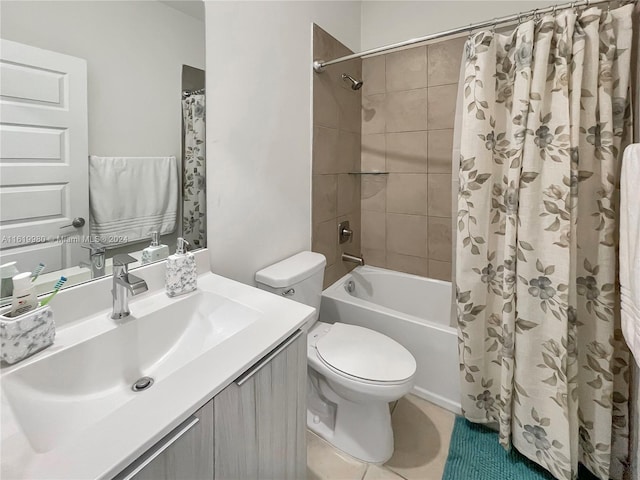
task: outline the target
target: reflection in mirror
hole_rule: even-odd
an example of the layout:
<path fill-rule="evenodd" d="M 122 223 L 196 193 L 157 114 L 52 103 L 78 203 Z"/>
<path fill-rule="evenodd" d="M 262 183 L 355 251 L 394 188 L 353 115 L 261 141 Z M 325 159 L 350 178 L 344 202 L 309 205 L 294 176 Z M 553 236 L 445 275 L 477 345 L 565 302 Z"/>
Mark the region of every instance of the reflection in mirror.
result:
<path fill-rule="evenodd" d="M 187 239 L 192 249 L 206 247 L 205 176 L 204 4 L 200 1 L 2 1 L 0 5 L 0 136 L 0 203 L 2 302 L 7 303 L 11 294 L 11 277 L 18 272 L 32 272 L 41 264 L 45 265 L 35 282 L 37 294 L 50 291 L 61 276 L 67 277 L 66 287 L 112 273 L 112 256 L 125 252 L 138 259 L 138 265 L 163 259 L 174 252 L 178 236 Z"/>

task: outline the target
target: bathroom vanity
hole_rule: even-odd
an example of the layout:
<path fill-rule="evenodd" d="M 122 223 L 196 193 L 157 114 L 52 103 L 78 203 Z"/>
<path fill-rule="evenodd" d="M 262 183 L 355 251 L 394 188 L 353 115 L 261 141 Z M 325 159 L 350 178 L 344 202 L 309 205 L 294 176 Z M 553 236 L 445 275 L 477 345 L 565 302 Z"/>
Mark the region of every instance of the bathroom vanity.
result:
<path fill-rule="evenodd" d="M 146 281 L 150 291 L 130 299 L 131 317 L 120 321 L 111 320 L 110 277 L 62 291 L 53 304 L 58 331 L 54 345 L 13 366 L 2 366 L 0 477 L 8 479 L 141 479 L 304 478 L 306 465 L 305 435 L 306 411 L 306 334 L 300 329 L 315 312 L 312 308 L 210 273 L 207 250 L 195 253 L 198 267 L 198 291 L 170 299 L 164 292 L 164 262 L 138 268 L 135 273 Z M 148 384 L 144 377 L 151 377 L 154 383 Z"/>
<path fill-rule="evenodd" d="M 305 433 L 306 357 L 306 340 L 302 331 L 298 330 L 286 340 L 244 373 L 114 478 L 119 480 L 219 479 L 253 479 L 264 478 L 295 479 L 304 478 L 306 469 Z"/>

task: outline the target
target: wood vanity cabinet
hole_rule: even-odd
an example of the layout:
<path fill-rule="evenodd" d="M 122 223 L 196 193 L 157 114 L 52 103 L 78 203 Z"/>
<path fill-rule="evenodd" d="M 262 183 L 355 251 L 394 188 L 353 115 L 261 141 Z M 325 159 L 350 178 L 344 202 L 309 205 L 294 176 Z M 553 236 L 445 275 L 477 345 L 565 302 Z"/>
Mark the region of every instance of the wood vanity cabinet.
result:
<path fill-rule="evenodd" d="M 301 332 L 297 332 L 214 398 L 215 436 L 215 480 L 258 479 L 289 479 L 294 480 L 306 478 L 306 378 L 307 370 L 306 335 Z"/>
<path fill-rule="evenodd" d="M 134 463 L 114 478 L 117 480 L 188 480 L 212 479 L 212 473 L 214 466 L 214 403 L 212 399 L 204 406 L 137 459 Z"/>
<path fill-rule="evenodd" d="M 115 480 L 225 480 L 306 479 L 306 377 L 307 373 L 306 334 L 297 331 L 251 367 L 226 388 L 118 475 Z"/>

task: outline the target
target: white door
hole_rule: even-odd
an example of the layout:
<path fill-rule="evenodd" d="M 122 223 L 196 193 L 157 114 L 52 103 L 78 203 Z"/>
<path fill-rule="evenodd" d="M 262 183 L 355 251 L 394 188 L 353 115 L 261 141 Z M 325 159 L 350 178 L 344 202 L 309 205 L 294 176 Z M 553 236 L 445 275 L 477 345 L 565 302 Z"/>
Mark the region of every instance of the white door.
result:
<path fill-rule="evenodd" d="M 19 271 L 30 271 L 40 262 L 46 263 L 48 272 L 77 265 L 82 258 L 81 244 L 89 233 L 87 81 L 86 60 L 2 39 L 0 45 L 0 263 L 17 261 Z M 84 226 L 73 227 L 75 217 L 77 226 L 84 221 Z"/>

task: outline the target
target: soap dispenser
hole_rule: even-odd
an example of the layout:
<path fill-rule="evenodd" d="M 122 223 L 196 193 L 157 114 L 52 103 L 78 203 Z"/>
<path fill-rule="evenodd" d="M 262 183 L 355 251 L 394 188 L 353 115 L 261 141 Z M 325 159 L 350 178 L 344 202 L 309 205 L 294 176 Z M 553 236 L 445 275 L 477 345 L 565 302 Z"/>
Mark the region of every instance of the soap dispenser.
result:
<path fill-rule="evenodd" d="M 167 258 L 169 255 L 169 249 L 167 245 L 160 244 L 159 239 L 159 232 L 155 231 L 151 233 L 151 238 L 152 240 L 150 246 L 146 248 L 142 251 L 142 256 L 141 261 L 142 265 L 144 265 Z"/>
<path fill-rule="evenodd" d="M 166 264 L 166 292 L 168 296 L 172 297 L 193 291 L 197 288 L 197 278 L 196 263 L 194 254 L 190 252 L 186 252 L 186 245 L 190 244 L 182 238 L 178 238 L 176 253 L 168 257 Z"/>

